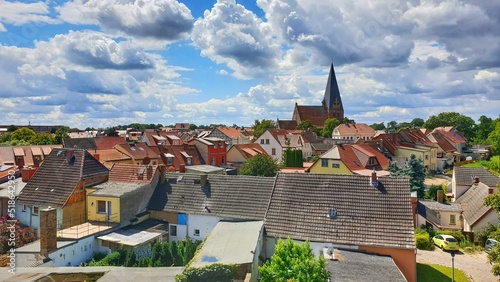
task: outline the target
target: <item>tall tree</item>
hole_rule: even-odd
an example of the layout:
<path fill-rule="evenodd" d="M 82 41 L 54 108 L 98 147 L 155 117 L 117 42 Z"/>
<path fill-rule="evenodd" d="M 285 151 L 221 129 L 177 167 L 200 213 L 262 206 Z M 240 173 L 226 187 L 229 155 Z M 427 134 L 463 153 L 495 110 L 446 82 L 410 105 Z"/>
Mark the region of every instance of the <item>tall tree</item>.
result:
<path fill-rule="evenodd" d="M 56 140 L 55 139 L 51 134 L 45 132 L 43 133 L 37 133 L 30 141 L 31 144 L 36 145 L 45 145 L 56 144 Z"/>
<path fill-rule="evenodd" d="M 323 282 L 328 280 L 329 273 L 326 269 L 326 260 L 322 257 L 317 258 L 312 251 L 312 250 L 308 241 L 302 244 L 296 243 L 289 238 L 285 242 L 280 238 L 275 248 L 275 252 L 271 258 L 271 260 L 263 264 L 259 269 L 262 282 L 271 282 L 280 281 L 284 282 L 291 281 Z"/>
<path fill-rule="evenodd" d="M 478 119 L 479 122 L 476 127 L 474 142 L 478 144 L 484 142 L 488 139 L 489 134 L 495 129 L 495 122 L 490 118 L 483 115 Z"/>
<path fill-rule="evenodd" d="M 256 120 L 255 121 L 253 125 L 251 126 L 254 132 L 254 137 L 257 138 L 261 136 L 267 129 L 276 128 L 276 124 L 273 120 L 269 120 L 263 119 L 262 121 Z"/>
<path fill-rule="evenodd" d="M 395 121 L 391 121 L 387 123 L 387 130 L 393 132 L 397 131 L 398 127 L 398 123 Z"/>
<path fill-rule="evenodd" d="M 493 131 L 488 135 L 488 139 L 487 140 L 491 147 L 492 152 L 496 155 L 500 155 L 500 118 L 496 120 L 495 126 Z"/>
<path fill-rule="evenodd" d="M 434 117 L 434 115 L 428 118 L 424 125 L 426 129 L 432 130 L 437 127 L 446 126 L 453 126 L 458 131 L 463 133 L 468 140 L 474 137 L 475 125 L 476 127 L 474 120 L 470 117 L 454 112 L 443 112 Z"/>
<path fill-rule="evenodd" d="M 55 133 L 55 140 L 57 144 L 62 144 L 62 140 L 65 139 L 70 138 L 69 133 L 68 135 L 69 129 L 70 128 L 62 126 L 58 129 L 57 130 Z"/>
<path fill-rule="evenodd" d="M 414 118 L 410 123 L 413 128 L 419 128 L 423 127 L 423 126 L 425 123 L 425 121 L 421 118 Z"/>
<path fill-rule="evenodd" d="M 276 160 L 269 156 L 264 154 L 259 154 L 255 156 L 246 160 L 246 162 L 241 165 L 238 171 L 239 174 L 244 175 L 262 176 L 269 177 L 274 177 L 279 168 Z"/>
<path fill-rule="evenodd" d="M 394 164 L 388 169 L 391 173 L 392 176 L 401 177 L 410 177 L 410 188 L 412 192 L 416 190 L 418 198 L 423 198 L 425 193 L 425 189 L 424 182 L 426 175 L 426 170 L 421 159 L 417 159 L 415 155 L 411 153 L 410 159 L 406 163 L 404 167 L 400 169 Z"/>
<path fill-rule="evenodd" d="M 375 130 L 382 130 L 386 129 L 385 124 L 384 126 L 384 122 L 380 122 L 382 123 L 375 123 L 369 126 L 371 127 Z"/>
<path fill-rule="evenodd" d="M 327 138 L 331 138 L 332 136 L 333 129 L 339 125 L 340 123 L 341 122 L 337 120 L 339 119 L 333 118 L 329 118 L 325 120 L 323 128 L 321 131 L 321 136 Z"/>
<path fill-rule="evenodd" d="M 26 127 L 25 127 L 17 129 L 13 132 L 12 133 L 11 139 L 16 140 L 30 142 L 31 139 L 35 137 L 36 133 L 33 130 Z"/>
<path fill-rule="evenodd" d="M 319 129 L 309 120 L 304 120 L 299 123 L 296 128 L 298 130 L 309 130 L 315 132 L 317 135 L 321 135 L 321 133 Z"/>

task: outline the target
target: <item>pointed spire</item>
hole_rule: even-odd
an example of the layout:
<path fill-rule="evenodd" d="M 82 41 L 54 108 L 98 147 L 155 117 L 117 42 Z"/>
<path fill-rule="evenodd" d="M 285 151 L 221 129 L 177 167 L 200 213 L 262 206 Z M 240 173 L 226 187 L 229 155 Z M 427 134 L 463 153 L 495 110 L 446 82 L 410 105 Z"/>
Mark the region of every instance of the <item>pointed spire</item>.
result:
<path fill-rule="evenodd" d="M 341 98 L 339 88 L 337 82 L 335 73 L 333 63 L 331 65 L 327 83 L 323 100 L 328 112 L 331 117 L 336 117 L 340 122 L 344 116 L 344 112 Z"/>

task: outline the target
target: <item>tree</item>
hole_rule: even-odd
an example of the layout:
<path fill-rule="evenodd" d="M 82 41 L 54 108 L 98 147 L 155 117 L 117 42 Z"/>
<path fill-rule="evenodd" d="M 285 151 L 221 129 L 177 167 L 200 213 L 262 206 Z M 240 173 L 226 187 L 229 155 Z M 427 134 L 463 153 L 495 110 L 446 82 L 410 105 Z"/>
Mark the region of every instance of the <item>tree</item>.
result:
<path fill-rule="evenodd" d="M 70 137 L 68 133 L 69 132 L 69 128 L 64 126 L 56 130 L 55 135 L 55 140 L 56 144 L 62 144 L 62 140 L 65 139 L 70 138 Z"/>
<path fill-rule="evenodd" d="M 329 118 L 325 120 L 323 128 L 320 133 L 322 134 L 320 135 L 326 138 L 331 138 L 332 136 L 332 134 L 333 130 L 341 123 L 335 118 Z"/>
<path fill-rule="evenodd" d="M 253 125 L 251 126 L 254 132 L 254 137 L 257 138 L 261 136 L 267 129 L 276 128 L 276 124 L 273 120 L 269 120 L 263 119 L 262 121 L 256 120 L 255 121 Z"/>
<path fill-rule="evenodd" d="M 13 132 L 17 130 L 19 128 L 15 125 L 11 125 L 7 128 L 7 132 Z"/>
<path fill-rule="evenodd" d="M 478 119 L 479 123 L 476 127 L 474 142 L 475 143 L 479 144 L 486 141 L 487 140 L 489 135 L 495 128 L 495 122 L 490 118 L 483 115 Z"/>
<path fill-rule="evenodd" d="M 315 125 L 314 126 L 310 120 L 304 120 L 299 123 L 296 128 L 298 130 L 310 130 L 314 132 L 318 135 L 321 135 L 319 131 Z"/>
<path fill-rule="evenodd" d="M 303 167 L 303 155 L 302 150 L 298 149 L 286 149 L 284 153 L 284 161 L 285 167 Z"/>
<path fill-rule="evenodd" d="M 425 123 L 425 121 L 421 118 L 414 118 L 410 123 L 411 127 L 416 128 L 421 128 Z"/>
<path fill-rule="evenodd" d="M 51 134 L 44 132 L 42 133 L 38 133 L 30 140 L 30 144 L 35 145 L 45 145 L 56 144 L 56 140 L 55 139 Z"/>
<path fill-rule="evenodd" d="M 248 160 L 239 167 L 238 173 L 242 175 L 248 175 L 259 176 L 274 177 L 278 169 L 278 165 L 275 159 L 267 155 L 263 154 L 259 154 L 251 158 L 247 159 Z"/>
<path fill-rule="evenodd" d="M 36 133 L 33 130 L 26 127 L 25 127 L 17 129 L 13 132 L 12 133 L 11 139 L 13 140 L 17 140 L 21 141 L 30 142 L 31 139 L 35 137 Z"/>
<path fill-rule="evenodd" d="M 488 136 L 488 142 L 491 146 L 491 149 L 494 155 L 500 155 L 500 118 L 498 119 L 497 120 L 494 129 Z"/>
<path fill-rule="evenodd" d="M 428 118 L 424 125 L 425 129 L 432 130 L 435 128 L 443 126 L 453 126 L 458 131 L 463 133 L 467 139 L 471 139 L 474 137 L 475 127 L 475 123 L 473 119 L 467 116 L 454 112 L 443 112 L 434 117 L 434 115 Z"/>
<path fill-rule="evenodd" d="M 116 127 L 112 126 L 114 127 L 108 127 L 104 130 L 104 134 L 107 136 L 117 137 L 118 136 L 118 132 Z"/>
<path fill-rule="evenodd" d="M 426 175 L 426 170 L 421 159 L 417 159 L 415 155 L 411 153 L 410 159 L 406 163 L 404 167 L 400 169 L 395 165 L 391 165 L 388 169 L 391 173 L 392 176 L 401 177 L 410 177 L 410 188 L 412 192 L 416 190 L 418 198 L 423 198 L 425 193 L 425 189 L 424 182 Z"/>
<path fill-rule="evenodd" d="M 317 258 L 313 253 L 308 241 L 302 244 L 296 243 L 289 238 L 285 242 L 280 238 L 275 248 L 275 252 L 271 258 L 271 260 L 263 264 L 259 269 L 262 282 L 267 282 L 284 281 L 282 282 L 293 281 L 322 282 L 327 281 L 329 275 L 326 269 L 326 260 L 322 257 Z"/>
<path fill-rule="evenodd" d="M 369 126 L 371 127 L 375 130 L 382 130 L 386 129 L 385 124 L 384 126 L 384 122 L 380 122 L 382 123 L 375 123 Z"/>
<path fill-rule="evenodd" d="M 395 121 L 391 121 L 387 123 L 387 130 L 393 132 L 397 131 L 398 127 L 398 123 Z"/>
<path fill-rule="evenodd" d="M 500 244 L 491 250 L 488 254 L 488 258 L 489 262 L 493 265 L 492 271 L 495 276 L 500 276 Z M 495 192 L 485 198 L 483 203 L 485 206 L 489 206 L 496 211 L 500 213 L 500 192 Z M 500 229 L 498 225 L 494 228 L 490 227 L 490 232 L 486 237 L 494 238 L 500 241 Z M 500 214 L 498 217 L 500 218 Z"/>

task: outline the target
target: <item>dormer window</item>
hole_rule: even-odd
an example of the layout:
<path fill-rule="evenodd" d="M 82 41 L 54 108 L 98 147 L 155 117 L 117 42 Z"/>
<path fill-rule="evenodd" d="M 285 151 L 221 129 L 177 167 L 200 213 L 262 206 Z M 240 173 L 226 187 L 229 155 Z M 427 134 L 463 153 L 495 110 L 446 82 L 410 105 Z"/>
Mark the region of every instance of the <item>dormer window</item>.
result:
<path fill-rule="evenodd" d="M 369 160 L 369 164 L 370 166 L 374 166 L 375 164 L 375 158 L 374 157 L 370 157 Z"/>
<path fill-rule="evenodd" d="M 189 165 L 187 166 L 192 165 L 192 157 L 188 157 L 186 161 L 186 164 Z"/>
<path fill-rule="evenodd" d="M 217 149 L 218 145 L 217 147 L 217 142 L 214 142 L 214 148 Z"/>

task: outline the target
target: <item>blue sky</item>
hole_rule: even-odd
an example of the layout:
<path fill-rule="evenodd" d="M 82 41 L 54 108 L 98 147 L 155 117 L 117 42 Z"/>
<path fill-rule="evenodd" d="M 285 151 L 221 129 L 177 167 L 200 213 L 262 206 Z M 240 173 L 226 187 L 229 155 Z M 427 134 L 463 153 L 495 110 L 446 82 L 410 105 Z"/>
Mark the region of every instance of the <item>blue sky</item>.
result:
<path fill-rule="evenodd" d="M 62 124 L 74 127 L 104 127 L 135 122 L 170 124 L 185 122 L 199 124 L 221 123 L 249 126 L 257 119 L 291 119 L 295 102 L 302 105 L 321 105 L 330 63 L 334 63 L 346 116 L 360 123 L 409 121 L 417 117 L 425 119 L 440 112 L 453 111 L 470 116 L 476 120 L 483 114 L 494 119 L 500 115 L 500 3 L 466 0 L 434 1 L 377 1 L 211 0 L 174 1 L 170 0 L 133 1 L 129 0 L 21 1 L 0 0 L 0 111 L 2 124 Z"/>

